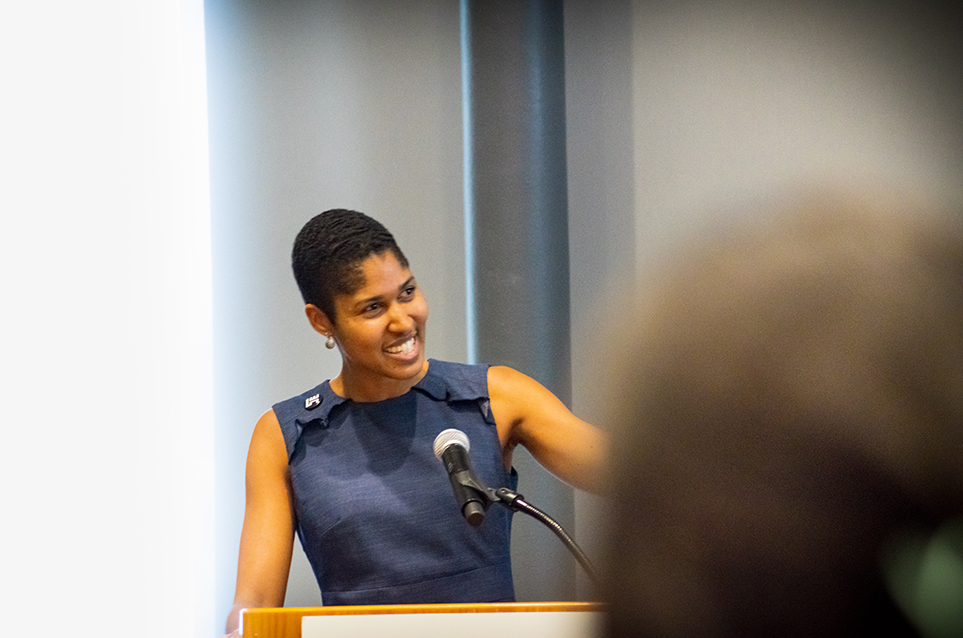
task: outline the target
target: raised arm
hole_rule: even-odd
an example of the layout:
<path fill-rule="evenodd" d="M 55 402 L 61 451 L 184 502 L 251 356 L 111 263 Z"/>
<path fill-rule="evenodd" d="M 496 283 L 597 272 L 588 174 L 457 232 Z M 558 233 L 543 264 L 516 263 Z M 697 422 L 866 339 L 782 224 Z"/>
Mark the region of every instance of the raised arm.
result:
<path fill-rule="evenodd" d="M 237 631 L 239 610 L 248 607 L 279 607 L 283 605 L 292 554 L 294 527 L 294 518 L 286 450 L 279 424 L 273 411 L 268 411 L 259 420 L 254 431 L 249 449 L 246 470 L 246 505 L 240 544 L 236 590 L 234 604 L 226 624 L 227 634 Z"/>
<path fill-rule="evenodd" d="M 492 413 L 495 418 L 506 463 L 510 462 L 512 450 L 518 445 L 525 447 L 542 466 L 562 480 L 577 488 L 597 493 L 602 491 L 604 484 L 603 462 L 607 455 L 608 438 L 602 431 L 577 417 L 551 392 L 535 380 L 509 367 L 493 366 L 488 370 L 488 382 Z"/>

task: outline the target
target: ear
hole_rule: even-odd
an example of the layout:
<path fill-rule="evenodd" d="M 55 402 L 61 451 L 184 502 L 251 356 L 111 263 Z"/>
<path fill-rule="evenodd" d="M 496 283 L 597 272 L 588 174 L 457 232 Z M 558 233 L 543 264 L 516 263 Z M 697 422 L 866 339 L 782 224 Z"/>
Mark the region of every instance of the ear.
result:
<path fill-rule="evenodd" d="M 333 335 L 334 331 L 333 324 L 322 310 L 313 304 L 307 304 L 305 307 L 305 313 L 311 325 L 316 331 L 326 337 Z"/>

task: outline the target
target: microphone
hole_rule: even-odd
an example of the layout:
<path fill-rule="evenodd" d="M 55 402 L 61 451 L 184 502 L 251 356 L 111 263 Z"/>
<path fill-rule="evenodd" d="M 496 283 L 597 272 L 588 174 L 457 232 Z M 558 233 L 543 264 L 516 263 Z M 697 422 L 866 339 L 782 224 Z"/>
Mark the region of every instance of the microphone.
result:
<path fill-rule="evenodd" d="M 514 512 L 521 511 L 533 517 L 546 525 L 558 536 L 587 572 L 594 583 L 598 582 L 591 564 L 585 554 L 563 528 L 546 513 L 524 501 L 523 497 L 506 487 L 492 489 L 484 485 L 474 474 L 468 453 L 470 446 L 468 436 L 458 429 L 448 429 L 441 432 L 436 438 L 433 445 L 434 454 L 444 464 L 462 514 L 471 526 L 478 527 L 483 521 L 488 506 L 495 502 L 500 503 Z"/>
<path fill-rule="evenodd" d="M 436 438 L 433 447 L 435 456 L 443 463 L 449 476 L 456 500 L 462 514 L 471 526 L 477 527 L 483 522 L 488 502 L 485 496 L 486 488 L 475 476 L 468 454 L 470 448 L 469 439 L 465 433 L 456 429 L 443 430 Z"/>

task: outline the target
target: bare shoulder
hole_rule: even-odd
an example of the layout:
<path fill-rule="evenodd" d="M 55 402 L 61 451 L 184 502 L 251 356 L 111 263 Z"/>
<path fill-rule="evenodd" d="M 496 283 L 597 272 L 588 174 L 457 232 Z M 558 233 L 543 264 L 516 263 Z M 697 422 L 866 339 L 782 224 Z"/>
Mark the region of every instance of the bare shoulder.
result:
<path fill-rule="evenodd" d="M 248 454 L 248 464 L 250 469 L 254 466 L 260 469 L 287 467 L 287 454 L 284 439 L 279 422 L 273 410 L 268 410 L 260 417 L 255 426 Z"/>
<path fill-rule="evenodd" d="M 554 398 L 550 391 L 533 378 L 508 366 L 491 366 L 488 371 L 489 394 L 493 400 L 497 394 L 500 399 L 517 401 L 538 398 L 544 399 L 546 395 Z"/>
<path fill-rule="evenodd" d="M 259 418 L 255 426 L 255 436 L 270 436 L 275 435 L 283 439 L 281 432 L 280 425 L 276 415 L 273 409 L 269 409 Z"/>
<path fill-rule="evenodd" d="M 488 373 L 489 395 L 491 400 L 493 413 L 500 430 L 505 428 L 510 440 L 524 439 L 524 429 L 535 422 L 548 418 L 563 417 L 570 414 L 566 406 L 548 389 L 532 377 L 507 366 L 491 366 Z"/>
<path fill-rule="evenodd" d="M 505 366 L 490 366 L 488 369 L 488 377 L 489 391 L 502 388 L 505 384 L 510 383 L 512 379 L 520 375 L 520 373 L 512 368 Z"/>

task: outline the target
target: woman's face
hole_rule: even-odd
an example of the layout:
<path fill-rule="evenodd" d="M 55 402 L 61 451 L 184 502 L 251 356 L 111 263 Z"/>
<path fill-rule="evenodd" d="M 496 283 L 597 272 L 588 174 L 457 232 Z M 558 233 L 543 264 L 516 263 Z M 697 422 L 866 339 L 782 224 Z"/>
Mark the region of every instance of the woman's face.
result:
<path fill-rule="evenodd" d="M 353 294 L 335 296 L 334 301 L 337 322 L 334 328 L 334 336 L 343 357 L 342 380 L 353 387 L 374 389 L 416 383 L 424 373 L 425 361 L 425 326 L 428 314 L 426 302 L 411 272 L 402 266 L 391 252 L 370 256 L 361 264 L 365 284 Z M 401 389 L 402 393 L 411 386 Z"/>

